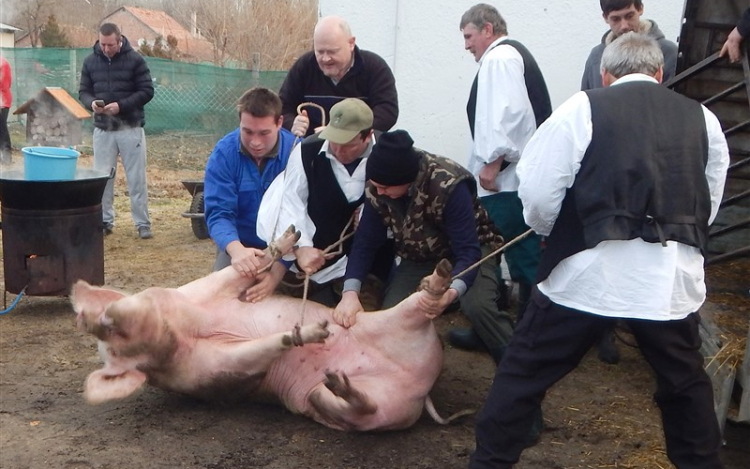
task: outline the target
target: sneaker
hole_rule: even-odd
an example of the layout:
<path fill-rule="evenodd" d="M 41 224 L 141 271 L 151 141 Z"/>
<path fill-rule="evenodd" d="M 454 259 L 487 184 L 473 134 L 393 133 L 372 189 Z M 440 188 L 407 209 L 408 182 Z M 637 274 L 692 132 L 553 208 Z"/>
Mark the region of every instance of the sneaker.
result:
<path fill-rule="evenodd" d="M 142 226 L 138 227 L 138 234 L 140 239 L 151 239 L 153 236 L 152 232 L 148 226 Z"/>
<path fill-rule="evenodd" d="M 102 225 L 103 233 L 106 236 L 113 234 L 114 225 L 110 223 L 105 223 Z"/>

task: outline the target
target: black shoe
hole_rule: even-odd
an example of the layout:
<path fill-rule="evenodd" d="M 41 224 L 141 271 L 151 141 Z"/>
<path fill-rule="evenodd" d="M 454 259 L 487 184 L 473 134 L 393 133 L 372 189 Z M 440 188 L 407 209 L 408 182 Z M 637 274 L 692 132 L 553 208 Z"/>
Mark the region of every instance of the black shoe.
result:
<path fill-rule="evenodd" d="M 487 351 L 487 348 L 477 333 L 471 328 L 463 328 L 461 329 L 451 329 L 448 334 L 449 343 L 455 347 L 467 350 Z"/>
<path fill-rule="evenodd" d="M 105 223 L 102 225 L 103 233 L 105 236 L 112 235 L 114 227 L 113 224 L 109 223 Z"/>
<path fill-rule="evenodd" d="M 539 442 L 542 430 L 544 429 L 544 423 L 543 416 L 541 408 L 537 408 L 533 417 L 534 421 L 531 428 L 524 441 L 524 449 L 535 445 Z"/>

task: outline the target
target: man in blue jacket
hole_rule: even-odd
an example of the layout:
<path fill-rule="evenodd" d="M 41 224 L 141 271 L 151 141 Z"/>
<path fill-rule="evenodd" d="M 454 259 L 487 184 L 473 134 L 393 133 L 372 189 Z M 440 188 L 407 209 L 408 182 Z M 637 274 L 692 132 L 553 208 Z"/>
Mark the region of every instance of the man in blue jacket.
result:
<path fill-rule="evenodd" d="M 206 223 L 211 237 L 219 248 L 213 271 L 232 265 L 241 275 L 255 275 L 260 264 L 266 244 L 256 233 L 257 214 L 263 195 L 278 174 L 284 170 L 296 138 L 287 130 L 282 128 L 283 118 L 281 114 L 282 104 L 277 94 L 267 88 L 253 88 L 245 93 L 238 101 L 239 127 L 224 137 L 216 144 L 206 166 L 204 195 Z M 269 271 L 258 276 L 258 282 L 251 288 L 271 294 L 287 269 L 277 262 Z"/>
<path fill-rule="evenodd" d="M 133 49 L 126 37 L 121 35 L 119 28 L 114 23 L 103 23 L 99 30 L 99 38 L 93 48 L 94 52 L 85 58 L 82 68 L 79 92 L 79 99 L 86 108 L 90 108 L 94 113 L 94 131 L 93 135 L 94 169 L 108 173 L 117 166 L 118 154 L 122 160 L 130 196 L 132 218 L 141 239 L 152 238 L 151 223 L 148 212 L 148 196 L 146 176 L 146 142 L 143 127 L 145 123 L 144 106 L 154 97 L 154 88 L 147 63 L 141 55 Z M 114 177 L 107 182 L 102 201 L 102 215 L 105 234 L 111 234 L 114 227 L 115 212 L 114 207 Z"/>

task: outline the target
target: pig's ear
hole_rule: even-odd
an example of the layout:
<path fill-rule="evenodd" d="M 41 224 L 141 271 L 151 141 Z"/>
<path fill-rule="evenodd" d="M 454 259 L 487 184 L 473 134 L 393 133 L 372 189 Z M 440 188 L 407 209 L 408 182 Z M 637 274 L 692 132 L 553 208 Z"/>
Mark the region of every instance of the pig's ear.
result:
<path fill-rule="evenodd" d="M 109 304 L 126 296 L 124 293 L 109 289 L 93 286 L 82 280 L 78 280 L 74 285 L 71 292 L 70 299 L 74 309 L 78 313 L 84 311 L 99 312 L 103 312 Z"/>
<path fill-rule="evenodd" d="M 145 374 L 137 370 L 126 370 L 119 374 L 113 374 L 105 369 L 100 369 L 90 374 L 84 386 L 84 397 L 87 402 L 94 405 L 116 400 L 124 399 L 132 394 L 142 387 L 147 378 Z"/>

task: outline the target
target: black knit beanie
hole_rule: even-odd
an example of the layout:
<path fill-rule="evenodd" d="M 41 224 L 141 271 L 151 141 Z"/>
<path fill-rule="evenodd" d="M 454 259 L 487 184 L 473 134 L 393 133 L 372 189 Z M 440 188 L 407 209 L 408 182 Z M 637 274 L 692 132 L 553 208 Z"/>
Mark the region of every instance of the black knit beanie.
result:
<path fill-rule="evenodd" d="M 397 186 L 413 182 L 418 174 L 420 162 L 420 157 L 413 148 L 413 141 L 409 134 L 402 129 L 383 133 L 377 138 L 367 162 L 366 171 L 366 178 L 384 186 Z"/>

